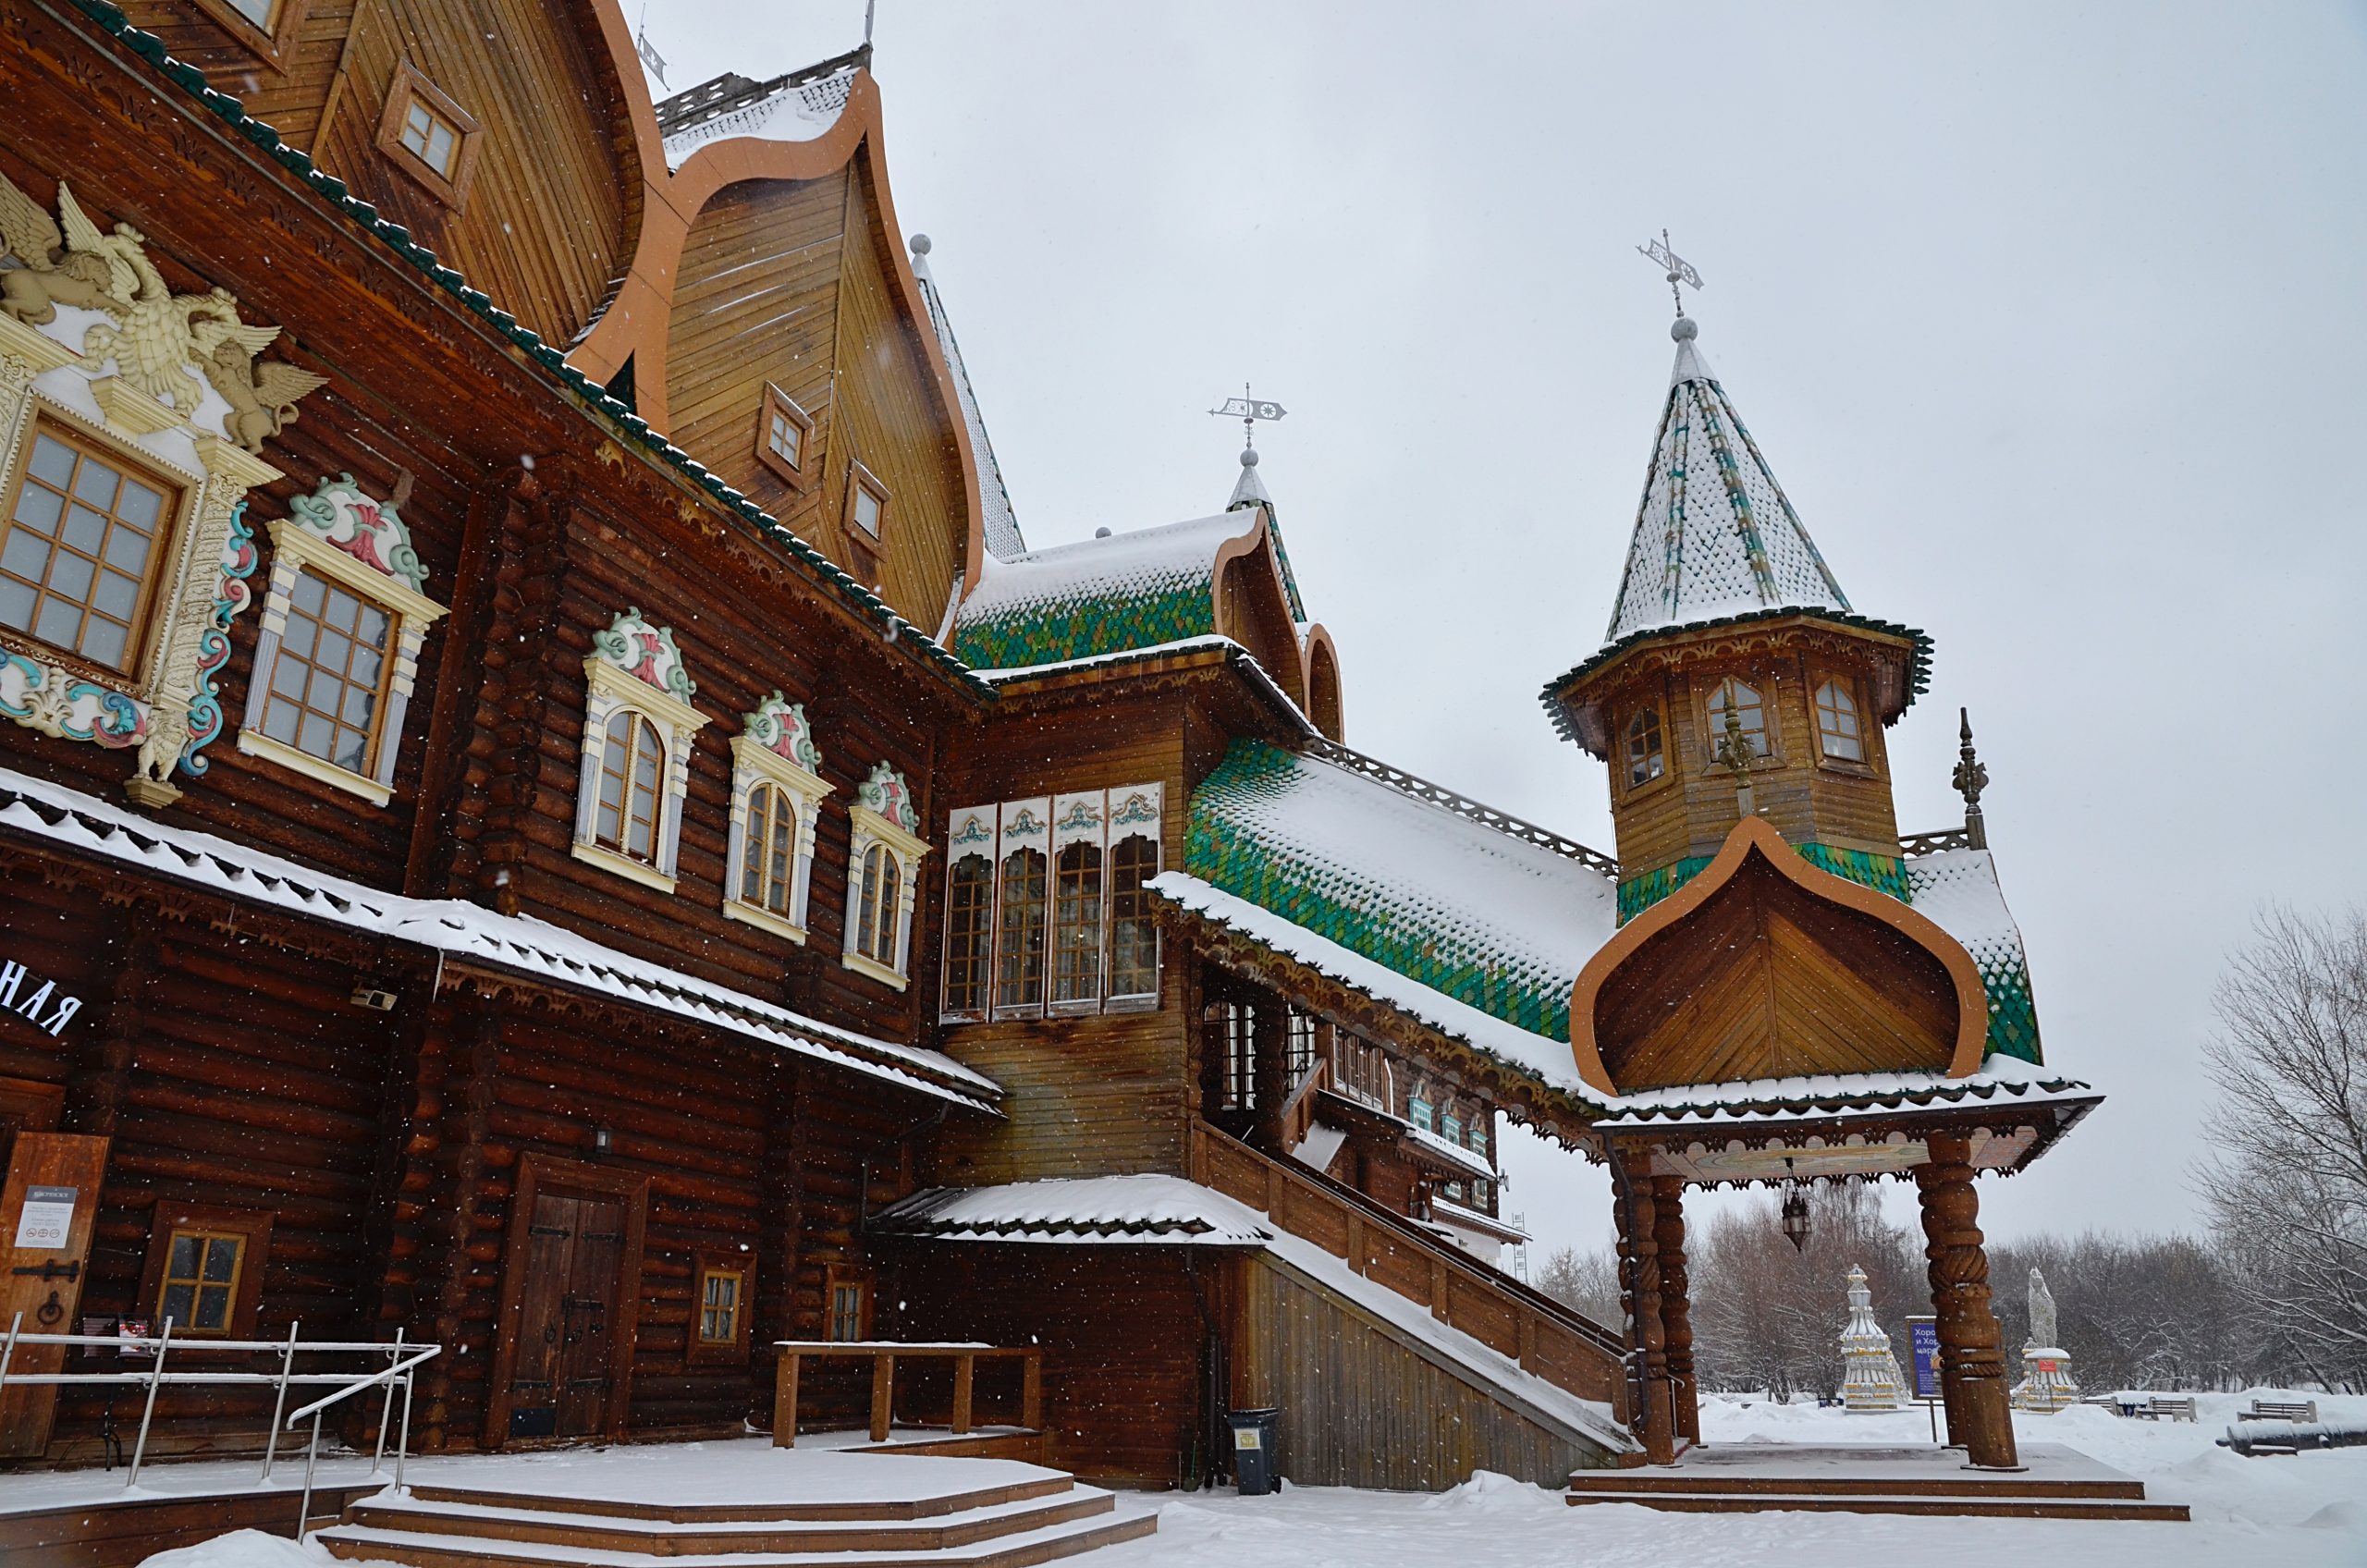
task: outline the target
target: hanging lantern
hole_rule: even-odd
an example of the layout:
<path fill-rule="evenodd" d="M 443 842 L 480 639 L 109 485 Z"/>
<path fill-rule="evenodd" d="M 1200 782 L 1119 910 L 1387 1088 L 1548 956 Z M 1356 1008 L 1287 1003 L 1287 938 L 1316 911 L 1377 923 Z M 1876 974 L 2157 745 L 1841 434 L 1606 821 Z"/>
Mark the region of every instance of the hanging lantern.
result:
<path fill-rule="evenodd" d="M 1797 1251 L 1803 1250 L 1812 1230 L 1809 1206 L 1804 1190 L 1793 1173 L 1793 1160 L 1786 1157 L 1787 1182 L 1780 1213 L 1781 1229 Z"/>

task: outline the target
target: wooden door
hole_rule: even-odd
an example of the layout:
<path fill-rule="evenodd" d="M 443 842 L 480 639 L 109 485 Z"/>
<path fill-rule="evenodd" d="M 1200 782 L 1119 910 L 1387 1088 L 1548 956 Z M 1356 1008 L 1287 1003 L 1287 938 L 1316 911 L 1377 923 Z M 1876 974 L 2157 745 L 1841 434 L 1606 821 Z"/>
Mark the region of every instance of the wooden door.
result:
<path fill-rule="evenodd" d="M 14 1134 L 5 1189 L 0 1189 L 0 1334 L 21 1312 L 23 1332 L 58 1334 L 74 1332 L 110 1138 L 28 1131 Z M 56 1385 L 12 1385 L 0 1393 L 0 1457 L 37 1457 L 46 1448 L 55 1410 Z M 62 1368 L 66 1346 L 19 1346 L 11 1360 L 11 1373 L 55 1372 Z"/>
<path fill-rule="evenodd" d="M 510 1366 L 509 1436 L 521 1438 L 595 1436 L 604 1433 L 613 1384 L 614 1319 L 625 1239 L 625 1207 L 615 1199 L 545 1192 L 534 1194 L 520 1284 L 516 1345 Z"/>

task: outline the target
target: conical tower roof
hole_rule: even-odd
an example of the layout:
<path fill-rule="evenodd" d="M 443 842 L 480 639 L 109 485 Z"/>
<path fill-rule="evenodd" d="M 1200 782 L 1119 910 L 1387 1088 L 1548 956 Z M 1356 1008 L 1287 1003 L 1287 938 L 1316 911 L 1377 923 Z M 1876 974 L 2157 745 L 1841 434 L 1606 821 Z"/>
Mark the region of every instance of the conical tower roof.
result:
<path fill-rule="evenodd" d="M 1848 611 L 1850 605 L 1725 393 L 1697 348 L 1697 324 L 1680 315 L 1670 329 L 1678 347 L 1623 580 L 1605 637 L 1607 645 L 1644 631 L 1693 625 L 1735 614 L 1788 606 Z"/>

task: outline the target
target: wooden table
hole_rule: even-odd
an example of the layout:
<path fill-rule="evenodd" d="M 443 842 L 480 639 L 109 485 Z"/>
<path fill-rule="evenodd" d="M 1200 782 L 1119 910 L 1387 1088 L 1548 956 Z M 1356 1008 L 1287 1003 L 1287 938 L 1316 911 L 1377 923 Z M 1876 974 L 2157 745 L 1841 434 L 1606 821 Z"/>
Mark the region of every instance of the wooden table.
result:
<path fill-rule="evenodd" d="M 873 1364 L 869 1439 L 884 1442 L 890 1433 L 893 1372 L 898 1359 L 948 1359 L 954 1365 L 950 1432 L 958 1437 L 972 1431 L 974 1369 L 979 1359 L 1021 1359 L 1023 1367 L 1021 1427 L 1041 1429 L 1041 1350 L 1003 1347 L 979 1342 L 828 1341 L 777 1341 L 778 1369 L 774 1417 L 774 1447 L 794 1447 L 801 1362 L 806 1358 L 869 1358 Z"/>

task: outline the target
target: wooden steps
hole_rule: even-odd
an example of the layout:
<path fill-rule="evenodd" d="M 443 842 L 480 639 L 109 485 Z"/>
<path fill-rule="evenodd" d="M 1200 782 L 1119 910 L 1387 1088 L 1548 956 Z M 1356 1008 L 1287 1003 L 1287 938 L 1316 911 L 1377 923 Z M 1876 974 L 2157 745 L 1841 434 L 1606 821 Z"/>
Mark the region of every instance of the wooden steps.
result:
<path fill-rule="evenodd" d="M 692 1568 L 726 1562 L 740 1568 L 1024 1568 L 1153 1533 L 1157 1513 L 1138 1505 L 1121 1508 L 1116 1495 L 1056 1474 L 1005 1484 L 892 1500 L 689 1505 L 420 1485 L 402 1496 L 386 1491 L 355 1503 L 338 1524 L 312 1537 L 341 1559 L 387 1561 L 423 1568 Z"/>
<path fill-rule="evenodd" d="M 1674 1464 L 1639 1469 L 1582 1470 L 1571 1474 L 1565 1501 L 1572 1505 L 1621 1502 L 1674 1512 L 1719 1513 L 1770 1511 L 1839 1512 L 1943 1516 L 2188 1521 L 2187 1505 L 2147 1501 L 2143 1483 L 2055 1444 L 2027 1445 L 2025 1471 L 2009 1473 L 1974 1471 L 1953 1451 L 1932 1449 L 1823 1448 L 1745 1444 L 1690 1451 Z"/>

